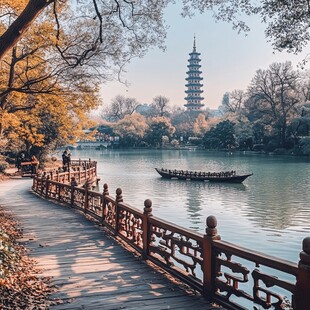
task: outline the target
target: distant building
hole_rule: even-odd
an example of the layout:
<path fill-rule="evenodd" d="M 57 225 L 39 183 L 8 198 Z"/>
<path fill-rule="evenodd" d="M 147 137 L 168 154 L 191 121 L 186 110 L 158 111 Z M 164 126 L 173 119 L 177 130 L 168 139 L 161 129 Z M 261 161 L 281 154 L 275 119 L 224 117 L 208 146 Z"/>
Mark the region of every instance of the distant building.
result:
<path fill-rule="evenodd" d="M 194 36 L 193 51 L 189 55 L 190 57 L 188 61 L 189 62 L 188 66 L 188 71 L 186 72 L 187 76 L 186 81 L 187 81 L 186 88 L 187 88 L 185 92 L 188 95 L 184 98 L 187 102 L 184 106 L 189 110 L 200 110 L 204 105 L 201 100 L 205 99 L 201 96 L 203 92 L 202 88 L 203 84 L 200 82 L 204 79 L 200 76 L 202 72 L 200 69 L 201 65 L 199 64 L 201 60 L 199 57 L 201 54 L 196 51 L 196 41 Z"/>

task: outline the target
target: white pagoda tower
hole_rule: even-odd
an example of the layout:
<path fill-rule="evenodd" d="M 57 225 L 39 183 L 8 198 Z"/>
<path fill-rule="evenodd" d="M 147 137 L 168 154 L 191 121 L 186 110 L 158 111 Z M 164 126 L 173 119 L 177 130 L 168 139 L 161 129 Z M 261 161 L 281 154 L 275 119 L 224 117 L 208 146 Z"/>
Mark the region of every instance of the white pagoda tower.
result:
<path fill-rule="evenodd" d="M 187 81 L 186 88 L 187 88 L 185 92 L 188 95 L 184 98 L 187 102 L 184 106 L 189 110 L 199 110 L 205 105 L 201 102 L 204 98 L 201 96 L 203 92 L 202 88 L 203 84 L 200 82 L 204 79 L 200 76 L 202 72 L 200 69 L 201 65 L 199 64 L 201 60 L 199 57 L 201 54 L 196 51 L 196 38 L 194 37 L 193 51 L 189 55 L 190 57 L 188 61 L 189 62 L 188 66 L 188 71 L 186 72 L 187 76 L 186 81 Z"/>

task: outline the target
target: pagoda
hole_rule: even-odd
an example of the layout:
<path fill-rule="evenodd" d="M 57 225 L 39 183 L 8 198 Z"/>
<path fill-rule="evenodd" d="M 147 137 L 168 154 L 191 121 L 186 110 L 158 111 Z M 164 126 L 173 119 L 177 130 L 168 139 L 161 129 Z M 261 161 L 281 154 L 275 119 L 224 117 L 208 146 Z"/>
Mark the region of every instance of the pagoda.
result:
<path fill-rule="evenodd" d="M 193 51 L 189 55 L 190 57 L 188 61 L 189 62 L 188 66 L 188 71 L 186 72 L 187 76 L 186 80 L 187 84 L 185 85 L 187 89 L 185 92 L 188 96 L 184 98 L 187 102 L 184 106 L 189 110 L 199 110 L 205 105 L 201 101 L 205 98 L 201 97 L 202 92 L 203 93 L 201 81 L 204 79 L 200 76 L 202 72 L 200 69 L 201 65 L 199 64 L 201 60 L 199 57 L 201 54 L 196 51 L 196 40 L 194 36 Z"/>

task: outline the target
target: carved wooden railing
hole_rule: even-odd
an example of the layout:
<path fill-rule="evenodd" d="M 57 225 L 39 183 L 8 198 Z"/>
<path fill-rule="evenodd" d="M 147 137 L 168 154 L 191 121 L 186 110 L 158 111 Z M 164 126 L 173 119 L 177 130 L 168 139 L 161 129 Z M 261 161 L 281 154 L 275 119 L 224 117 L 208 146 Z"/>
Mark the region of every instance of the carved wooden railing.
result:
<path fill-rule="evenodd" d="M 84 188 L 66 183 L 73 177 L 81 182 L 95 176 L 96 168 L 96 162 L 86 161 L 82 169 L 77 168 L 80 162 L 69 172 L 34 177 L 33 190 L 40 195 L 60 202 L 80 210 L 106 226 L 113 234 L 121 238 L 129 244 L 145 258 L 150 260 L 202 293 L 209 299 L 218 303 L 229 309 L 253 309 L 254 304 L 266 309 L 287 309 L 310 310 L 310 237 L 305 238 L 303 242 L 303 250 L 300 255 L 300 261 L 298 265 L 294 263 L 249 250 L 221 240 L 217 232 L 217 222 L 215 217 L 209 216 L 206 222 L 206 231 L 204 235 L 181 227 L 152 215 L 152 202 L 147 199 L 144 204 L 144 210 L 142 211 L 123 202 L 122 190 L 118 187 L 115 198 L 109 194 L 108 185 L 104 184 L 102 193 L 92 190 L 88 185 Z"/>

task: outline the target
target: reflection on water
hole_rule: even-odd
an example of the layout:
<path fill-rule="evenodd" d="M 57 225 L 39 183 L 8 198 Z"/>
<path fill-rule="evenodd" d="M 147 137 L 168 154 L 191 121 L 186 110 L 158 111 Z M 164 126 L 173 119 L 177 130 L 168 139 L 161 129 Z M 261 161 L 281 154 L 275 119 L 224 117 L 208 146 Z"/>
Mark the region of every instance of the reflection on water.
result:
<path fill-rule="evenodd" d="M 139 209 L 143 209 L 143 201 L 148 198 L 153 201 L 153 211 L 155 215 L 182 226 L 204 233 L 206 218 L 210 215 L 215 215 L 218 220 L 218 231 L 224 240 L 287 259 L 297 261 L 303 237 L 310 235 L 310 208 L 309 204 L 310 164 L 310 159 L 244 154 L 213 153 L 200 151 L 191 152 L 185 151 L 168 151 L 140 150 L 118 151 L 75 150 L 71 152 L 73 158 L 91 158 L 98 161 L 98 173 L 101 180 L 100 184 L 101 190 L 104 183 L 108 183 L 110 195 L 115 195 L 116 188 L 122 188 L 124 201 Z M 156 167 L 175 169 L 206 171 L 224 171 L 235 170 L 239 173 L 254 173 L 242 184 L 234 184 L 199 182 L 162 179 L 154 169 Z"/>
<path fill-rule="evenodd" d="M 205 196 L 211 193 L 212 196 L 212 191 L 217 191 L 219 195 L 222 191 L 224 195 L 230 195 L 236 191 L 245 191 L 247 187 L 243 184 L 236 184 L 204 182 L 193 181 L 185 180 L 178 180 L 174 179 L 170 180 L 159 177 L 158 180 L 161 188 L 165 187 L 169 187 L 173 193 L 181 193 L 184 198 L 183 202 L 184 206 L 187 210 L 187 218 L 189 223 L 188 228 L 198 231 L 205 225 L 206 218 L 203 217 L 202 209 L 206 207 L 204 198 Z"/>

